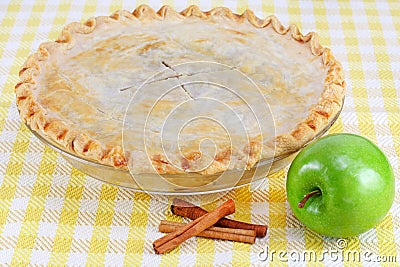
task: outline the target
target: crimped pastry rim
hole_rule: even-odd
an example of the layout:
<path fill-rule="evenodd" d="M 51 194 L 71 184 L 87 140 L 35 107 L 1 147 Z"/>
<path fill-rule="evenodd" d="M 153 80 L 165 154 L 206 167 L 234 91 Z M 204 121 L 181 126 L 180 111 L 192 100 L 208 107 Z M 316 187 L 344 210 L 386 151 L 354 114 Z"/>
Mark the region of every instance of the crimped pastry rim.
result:
<path fill-rule="evenodd" d="M 275 155 L 270 156 L 278 156 L 299 150 L 303 145 L 315 137 L 335 116 L 341 110 L 345 92 L 345 84 L 342 66 L 333 56 L 329 48 L 322 47 L 318 40 L 317 34 L 313 32 L 302 35 L 297 26 L 293 24 L 285 28 L 275 16 L 271 15 L 263 20 L 256 17 L 251 10 L 246 10 L 243 14 L 239 15 L 224 7 L 218 7 L 206 12 L 201 11 L 197 6 L 190 6 L 181 12 L 177 12 L 168 6 L 162 6 L 157 12 L 146 5 L 140 5 L 131 13 L 127 11 L 118 11 L 109 16 L 102 16 L 90 19 L 83 23 L 74 22 L 65 26 L 57 40 L 53 42 L 41 43 L 38 51 L 29 57 L 19 72 L 20 80 L 15 87 L 16 101 L 22 119 L 31 129 L 41 132 L 66 150 L 74 153 L 86 160 L 90 160 L 118 168 L 127 169 L 127 159 L 122 148 L 118 146 L 109 147 L 81 131 L 74 130 L 64 121 L 46 116 L 46 109 L 34 99 L 32 92 L 36 86 L 36 79 L 40 74 L 40 68 L 39 63 L 47 59 L 52 49 L 56 49 L 60 46 L 68 49 L 75 45 L 74 34 L 91 34 L 97 26 L 103 23 L 131 20 L 162 20 L 166 17 L 173 16 L 182 19 L 193 16 L 205 19 L 214 16 L 222 16 L 230 20 L 240 23 L 246 20 L 255 27 L 260 28 L 270 27 L 279 34 L 284 35 L 289 33 L 292 38 L 300 43 L 309 46 L 310 51 L 313 55 L 322 57 L 324 66 L 328 67 L 327 75 L 324 82 L 324 88 L 318 102 L 313 108 L 307 118 L 300 122 L 292 132 L 276 136 L 275 141 Z M 172 169 L 164 168 L 157 168 L 160 174 L 176 173 Z"/>

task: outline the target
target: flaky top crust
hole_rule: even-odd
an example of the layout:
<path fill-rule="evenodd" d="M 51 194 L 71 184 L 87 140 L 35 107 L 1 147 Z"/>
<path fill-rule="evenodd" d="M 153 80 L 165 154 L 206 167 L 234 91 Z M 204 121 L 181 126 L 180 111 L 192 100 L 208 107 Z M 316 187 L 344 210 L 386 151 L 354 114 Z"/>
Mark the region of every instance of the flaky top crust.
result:
<path fill-rule="evenodd" d="M 41 72 L 40 63 L 46 61 L 54 49 L 70 49 L 75 45 L 76 41 L 74 37 L 77 34 L 91 34 L 99 25 L 112 22 L 147 21 L 156 20 L 161 21 L 167 17 L 182 20 L 188 17 L 197 17 L 201 19 L 207 19 L 214 16 L 223 17 L 228 20 L 240 23 L 247 21 L 256 28 L 271 28 L 277 33 L 283 35 L 289 34 L 293 39 L 302 44 L 314 55 L 321 57 L 327 72 L 322 93 L 318 101 L 304 120 L 298 123 L 297 127 L 290 132 L 276 136 L 275 140 L 275 156 L 283 155 L 298 150 L 331 122 L 333 118 L 341 109 L 345 92 L 345 84 L 341 65 L 332 55 L 330 49 L 322 47 L 318 40 L 317 35 L 312 32 L 303 36 L 295 25 L 284 27 L 275 16 L 270 16 L 262 20 L 258 18 L 249 9 L 240 15 L 232 13 L 228 8 L 219 7 L 203 13 L 197 6 L 191 6 L 181 12 L 177 12 L 167 6 L 161 7 L 157 12 L 145 5 L 141 5 L 131 13 L 127 11 L 118 11 L 108 17 L 104 16 L 89 19 L 84 23 L 71 23 L 64 28 L 56 41 L 41 44 L 38 51 L 29 57 L 19 73 L 20 81 L 15 87 L 16 100 L 21 117 L 33 130 L 43 133 L 68 151 L 75 153 L 83 158 L 119 168 L 127 168 L 128 158 L 121 147 L 102 143 L 83 131 L 73 127 L 64 121 L 48 116 L 48 112 L 35 98 L 33 93 L 36 89 L 37 79 Z M 164 160 L 160 160 L 159 156 L 153 155 L 152 162 L 160 174 L 179 173 L 180 171 L 170 165 Z M 215 167 L 215 166 L 202 173 L 209 174 L 224 171 L 226 166 Z M 254 142 L 254 147 L 250 147 L 247 151 L 259 156 L 260 147 L 260 143 Z M 260 158 L 250 159 L 247 168 L 252 167 Z M 274 156 L 273 154 L 263 153 L 263 158 Z M 220 157 L 224 155 L 216 155 Z"/>

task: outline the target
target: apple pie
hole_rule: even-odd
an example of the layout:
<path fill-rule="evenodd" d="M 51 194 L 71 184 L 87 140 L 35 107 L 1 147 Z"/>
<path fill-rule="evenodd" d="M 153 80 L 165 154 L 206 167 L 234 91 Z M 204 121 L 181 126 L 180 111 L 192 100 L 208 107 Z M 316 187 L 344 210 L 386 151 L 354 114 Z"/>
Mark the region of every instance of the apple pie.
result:
<path fill-rule="evenodd" d="M 28 58 L 19 73 L 20 81 L 15 87 L 16 101 L 22 119 L 31 128 L 71 153 L 88 160 L 123 169 L 131 168 L 136 173 L 150 173 L 169 174 L 186 173 L 213 174 L 234 169 L 250 169 L 260 161 L 297 151 L 324 129 L 340 111 L 343 104 L 345 85 L 341 64 L 334 58 L 329 49 L 321 46 L 315 33 L 301 34 L 297 26 L 284 27 L 274 15 L 261 20 L 248 10 L 239 16 L 222 7 L 203 12 L 193 5 L 179 13 L 166 5 L 157 11 L 143 4 L 132 12 L 118 11 L 111 15 L 93 18 L 83 23 L 71 23 L 64 28 L 56 41 L 41 44 L 37 52 Z"/>

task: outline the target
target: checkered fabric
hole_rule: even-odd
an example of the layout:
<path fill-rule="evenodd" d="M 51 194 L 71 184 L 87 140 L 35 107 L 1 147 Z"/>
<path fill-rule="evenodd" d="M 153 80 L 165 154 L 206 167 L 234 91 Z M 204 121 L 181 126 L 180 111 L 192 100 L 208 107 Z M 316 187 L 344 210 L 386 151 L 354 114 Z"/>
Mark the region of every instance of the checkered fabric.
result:
<path fill-rule="evenodd" d="M 285 190 L 285 169 L 264 180 L 261 187 L 254 190 L 247 186 L 224 193 L 192 196 L 185 198 L 210 210 L 228 198 L 234 198 L 238 211 L 231 217 L 244 221 L 270 225 L 267 237 L 258 240 L 253 245 L 201 238 L 192 238 L 170 253 L 156 256 L 151 243 L 163 235 L 156 230 L 161 219 L 182 220 L 169 212 L 168 203 L 173 197 L 135 192 L 105 184 L 87 176 L 72 167 L 58 154 L 35 138 L 20 121 L 15 103 L 13 89 L 18 80 L 18 70 L 28 55 L 36 51 L 41 42 L 56 39 L 63 26 L 69 22 L 82 21 L 92 16 L 107 15 L 121 8 L 132 11 L 141 2 L 88 0 L 64 1 L 53 0 L 41 1 L 13 1 L 1 0 L 0 6 L 0 266 L 48 265 L 89 266 L 156 265 L 175 266 L 201 265 L 240 266 L 258 265 L 325 266 L 393 266 L 400 257 L 400 178 L 399 167 L 400 143 L 400 1 L 347 0 L 333 1 L 250 1 L 194 0 L 169 2 L 165 1 L 144 1 L 157 10 L 162 4 L 168 4 L 180 11 L 190 4 L 197 4 L 204 10 L 224 5 L 239 13 L 250 7 L 260 18 L 274 13 L 284 25 L 297 24 L 303 32 L 317 31 L 323 45 L 330 47 L 337 58 L 343 65 L 348 86 L 345 105 L 340 118 L 329 132 L 349 132 L 363 135 L 376 143 L 387 155 L 393 167 L 396 179 L 396 197 L 389 214 L 377 227 L 358 237 L 338 240 L 321 236 L 305 228 L 293 215 L 287 202 Z M 218 200 L 209 204 L 212 199 Z"/>

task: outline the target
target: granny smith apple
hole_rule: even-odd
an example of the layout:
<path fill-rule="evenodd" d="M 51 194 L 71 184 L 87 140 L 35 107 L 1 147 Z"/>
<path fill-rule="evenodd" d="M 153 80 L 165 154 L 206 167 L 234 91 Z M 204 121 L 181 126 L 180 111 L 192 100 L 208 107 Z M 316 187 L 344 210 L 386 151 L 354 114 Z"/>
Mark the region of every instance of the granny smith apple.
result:
<path fill-rule="evenodd" d="M 305 225 L 316 232 L 327 236 L 338 237 L 348 237 L 358 235 L 372 228 L 382 220 L 391 207 L 395 193 L 395 184 L 393 172 L 390 164 L 383 152 L 374 144 L 366 138 L 352 134 L 334 134 L 323 137 L 304 148 L 296 157 L 289 168 L 286 185 L 288 201 L 296 217 Z"/>

